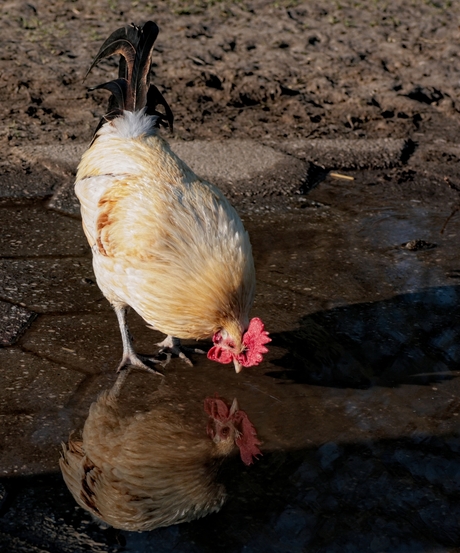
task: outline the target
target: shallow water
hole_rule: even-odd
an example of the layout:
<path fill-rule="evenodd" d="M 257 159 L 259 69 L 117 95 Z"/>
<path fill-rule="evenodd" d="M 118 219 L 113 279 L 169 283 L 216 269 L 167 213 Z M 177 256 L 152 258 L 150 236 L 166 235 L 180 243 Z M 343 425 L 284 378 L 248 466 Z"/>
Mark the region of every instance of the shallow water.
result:
<path fill-rule="evenodd" d="M 425 188 L 387 188 L 374 174 L 356 173 L 352 184 L 329 177 L 306 196 L 244 203 L 240 207 L 252 239 L 258 275 L 258 292 L 253 314 L 262 317 L 273 340 L 265 362 L 238 375 L 228 366 L 219 366 L 198 355 L 191 369 L 175 358 L 165 370 L 165 379 L 137 372 L 130 375 L 123 396 L 124 413 L 147 409 L 159 393 L 198 421 L 203 398 L 216 393 L 231 400 L 235 397 L 251 419 L 263 443 L 263 458 L 246 468 L 236 456 L 225 461 L 220 475 L 229 497 L 221 512 L 194 522 L 142 533 L 100 529 L 74 502 L 57 472 L 58 445 L 71 428 L 81 426 L 97 393 L 112 384 L 121 347 L 116 320 L 91 279 L 89 257 L 81 254 L 78 245 L 64 257 L 75 269 L 56 268 L 56 279 L 67 282 L 69 299 L 43 301 L 56 289 L 52 279 L 44 279 L 35 296 L 24 293 L 24 303 L 41 314 L 16 346 L 3 350 L 59 365 L 75 377 L 74 390 L 58 410 L 31 411 L 32 429 L 23 432 L 3 461 L 5 498 L 0 511 L 0 543 L 8 544 L 8 551 L 44 551 L 215 551 L 217 545 L 228 552 L 448 552 L 460 545 L 460 439 L 459 432 L 460 288 L 457 284 L 460 267 L 457 239 L 460 218 L 452 220 L 444 234 L 439 233 L 450 211 Z M 133 315 L 130 324 L 139 352 L 150 353 L 160 337 Z M 3 263 L 42 263 L 46 256 L 34 260 L 34 251 L 22 251 L 20 255 L 11 255 Z M 11 469 L 20 450 L 25 468 L 14 479 Z M 421 249 L 413 252 L 402 245 L 412 240 L 423 240 Z M 79 235 L 79 221 L 51 214 L 61 219 Z M 45 212 L 37 205 L 41 227 Z M 50 419 L 50 431 L 46 432 L 46 413 Z M 75 270 L 79 278 L 67 278 Z"/>

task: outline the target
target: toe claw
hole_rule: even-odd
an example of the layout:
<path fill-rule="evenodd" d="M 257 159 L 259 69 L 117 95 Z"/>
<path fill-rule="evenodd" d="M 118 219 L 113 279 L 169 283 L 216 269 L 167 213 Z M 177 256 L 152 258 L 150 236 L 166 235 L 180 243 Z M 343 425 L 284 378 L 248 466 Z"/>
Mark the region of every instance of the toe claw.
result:
<path fill-rule="evenodd" d="M 181 359 L 188 365 L 192 367 L 193 367 L 193 364 L 191 360 L 181 351 L 179 351 L 178 355 L 180 359 Z"/>
<path fill-rule="evenodd" d="M 152 374 L 164 377 L 164 373 L 161 373 L 163 372 L 151 368 L 147 368 L 147 371 Z M 166 365 L 162 364 L 163 367 Z"/>
<path fill-rule="evenodd" d="M 172 353 L 164 351 L 160 351 L 159 353 L 163 353 L 166 357 L 166 359 L 160 363 L 162 367 L 166 367 L 170 362 L 172 358 Z"/>
<path fill-rule="evenodd" d="M 123 373 L 121 372 L 127 369 L 128 373 L 134 368 L 147 371 L 148 373 L 164 376 L 160 371 L 157 371 L 146 364 L 144 361 L 148 361 L 152 363 L 162 363 L 158 360 L 153 358 L 131 354 L 132 355 L 124 355 L 117 369 L 117 374 Z"/>

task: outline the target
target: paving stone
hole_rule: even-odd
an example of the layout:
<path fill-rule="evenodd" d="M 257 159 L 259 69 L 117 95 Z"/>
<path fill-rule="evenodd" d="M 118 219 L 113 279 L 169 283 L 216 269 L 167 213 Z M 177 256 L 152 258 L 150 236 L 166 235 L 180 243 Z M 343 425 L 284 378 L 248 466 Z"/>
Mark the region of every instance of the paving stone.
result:
<path fill-rule="evenodd" d="M 60 443 L 68 439 L 69 433 L 76 428 L 76 423 L 72 413 L 65 408 L 58 410 L 31 415 L 11 412 L 11 414 L 5 415 L 0 414 L 1 429 L 0 434 L 0 445 L 2 452 L 0 459 L 0 477 L 12 477 L 20 475 L 32 476 L 57 471 L 60 452 Z"/>
<path fill-rule="evenodd" d="M 192 169 L 197 175 L 219 185 L 225 193 L 231 196 L 243 194 L 248 195 L 277 195 L 294 194 L 299 190 L 306 178 L 308 166 L 300 160 L 269 147 L 247 140 L 228 140 L 223 142 L 209 141 L 199 141 L 187 142 L 171 141 L 171 147 Z"/>
<path fill-rule="evenodd" d="M 89 145 L 88 143 L 84 143 L 68 140 L 60 143 L 56 142 L 52 144 L 27 144 L 23 147 L 17 149 L 17 155 L 21 155 L 21 157 L 31 163 L 39 163 L 43 165 L 51 172 L 71 175 L 75 172 L 82 155 Z"/>
<path fill-rule="evenodd" d="M 81 221 L 56 213 L 41 206 L 18 206 L 0 207 L 0 218 L 2 222 L 2 239 L 0 243 L 0 256 L 5 257 L 76 256 L 90 256 L 90 250 L 81 225 Z"/>
<path fill-rule="evenodd" d="M 315 163 L 327 169 L 343 169 L 341 170 L 372 168 L 387 168 L 402 163 L 410 151 L 411 147 L 407 140 L 401 139 L 379 138 L 377 139 L 356 140 L 338 139 L 301 139 L 283 142 L 278 145 L 280 149 L 301 159 Z"/>
<path fill-rule="evenodd" d="M 111 536 L 99 529 L 91 527 L 91 520 L 89 516 L 79 520 L 75 515 L 76 508 L 72 504 L 73 499 L 67 493 L 60 477 L 53 476 L 38 478 L 39 486 L 38 490 L 24 489 L 17 491 L 8 512 L 0 520 L 0 529 L 6 543 L 10 543 L 12 548 L 4 551 L 40 553 L 45 552 L 52 552 L 81 553 L 86 550 L 96 553 L 107 553 L 119 550 L 118 544 L 111 544 Z M 34 510 L 33 506 L 37 500 L 41 500 L 42 508 L 40 512 Z M 29 550 L 20 548 L 23 543 L 34 544 Z M 57 501 L 61 506 L 61 510 L 57 514 L 55 507 Z"/>
<path fill-rule="evenodd" d="M 0 301 L 0 346 L 6 346 L 14 344 L 21 336 L 32 322 L 36 316 L 36 314 L 23 307 L 12 304 L 2 301 Z"/>
<path fill-rule="evenodd" d="M 11 348 L 0 349 L 0 365 L 2 369 L 0 373 L 0 412 L 4 414 L 12 411 L 33 414 L 63 408 L 85 377 L 82 373 L 71 370 L 45 359 L 40 358 L 35 355 Z"/>
<path fill-rule="evenodd" d="M 303 161 L 272 148 L 250 140 L 235 139 L 220 142 L 198 140 L 191 142 L 174 140 L 170 142 L 172 148 L 192 169 L 199 176 L 219 185 L 225 193 L 231 196 L 246 195 L 282 195 L 295 193 L 300 189 L 306 178 L 308 167 Z M 47 164 L 51 169 L 74 172 L 87 145 L 70 143 L 51 146 L 35 146 L 32 150 L 24 149 L 24 155 L 29 158 Z M 79 205 L 73 191 L 74 181 L 70 176 L 66 179 L 61 179 L 61 184 L 56 188 L 48 206 L 65 214 L 79 216 Z"/>
<path fill-rule="evenodd" d="M 97 374 L 103 371 L 115 370 L 121 358 L 122 352 L 122 344 L 117 319 L 111 308 L 107 307 L 103 312 L 94 314 L 54 315 L 42 316 L 23 339 L 22 346 L 40 356 L 52 359 L 56 362 L 84 371 L 90 374 Z M 153 355 L 159 349 L 155 344 L 164 336 L 147 328 L 145 324 L 139 317 L 132 316 L 129 320 L 130 324 L 130 329 L 135 338 L 136 347 L 141 348 L 140 352 Z M 150 344 L 151 351 L 144 351 L 145 343 Z"/>
<path fill-rule="evenodd" d="M 56 211 L 71 215 L 78 217 L 80 213 L 79 203 L 74 193 L 74 187 L 75 175 L 77 167 L 82 155 L 88 146 L 86 143 L 77 143 L 70 141 L 48 145 L 29 145 L 20 149 L 22 157 L 31 163 L 44 165 L 50 173 L 54 175 L 56 182 L 51 191 L 52 195 L 47 206 Z"/>
<path fill-rule="evenodd" d="M 54 190 L 62 183 L 62 176 L 53 173 L 41 167 L 35 167 L 34 174 L 25 174 L 20 166 L 16 170 L 14 166 L 9 173 L 2 173 L 0 180 L 0 201 L 11 200 L 42 200 L 52 195 Z"/>
<path fill-rule="evenodd" d="M 11 474 L 30 474 L 56 468 L 57 453 L 60 442 L 67 438 L 75 423 L 72 413 L 65 407 L 85 379 L 85 375 L 71 370 L 45 359 L 41 359 L 35 355 L 12 348 L 0 349 L 0 421 L 0 475 Z"/>
<path fill-rule="evenodd" d="M 80 204 L 78 199 L 75 194 L 74 185 L 74 180 L 66 180 L 62 185 L 58 187 L 48 203 L 48 207 L 56 211 L 76 217 L 80 217 Z"/>
<path fill-rule="evenodd" d="M 276 172 L 276 168 L 291 158 L 279 151 L 251 140 L 233 139 L 235 140 L 217 141 L 196 140 L 191 142 L 176 140 L 169 140 L 172 150 L 187 163 L 200 177 L 221 182 L 245 182 L 270 172 Z M 30 148 L 25 148 L 23 152 L 26 157 L 36 161 L 44 162 L 46 160 L 50 167 L 60 168 L 75 171 L 83 153 L 87 149 L 88 144 L 65 143 L 67 144 L 41 145 Z"/>
<path fill-rule="evenodd" d="M 0 550 L 10 553 L 50 553 L 48 548 L 43 549 L 43 548 L 36 547 L 29 542 L 20 539 L 0 532 L 0 548 L 5 548 Z"/>
<path fill-rule="evenodd" d="M 59 311 L 63 312 L 71 310 L 85 311 L 96 309 L 103 297 L 95 281 L 90 258 L 59 258 L 37 259 L 30 258 L 26 259 L 0 259 L 0 293 L 2 297 L 39 313 L 53 311 Z"/>

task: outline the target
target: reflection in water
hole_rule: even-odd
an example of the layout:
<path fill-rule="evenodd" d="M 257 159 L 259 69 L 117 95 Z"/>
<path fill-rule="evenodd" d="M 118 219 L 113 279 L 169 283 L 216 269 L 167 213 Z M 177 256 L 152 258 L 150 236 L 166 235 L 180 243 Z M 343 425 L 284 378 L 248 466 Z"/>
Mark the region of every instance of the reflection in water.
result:
<path fill-rule="evenodd" d="M 170 404 L 159 405 L 147 412 L 126 416 L 119 407 L 118 393 L 120 387 L 116 385 L 112 391 L 106 391 L 92 404 L 83 431 L 82 440 L 69 439 L 69 444 L 63 444 L 63 454 L 60 465 L 66 483 L 78 504 L 99 519 L 116 528 L 141 531 L 193 520 L 219 510 L 227 497 L 224 486 L 216 481 L 218 469 L 224 458 L 239 448 L 242 461 L 249 466 L 260 453 L 256 431 L 244 411 L 239 410 L 236 398 L 230 407 L 218 396 L 205 398 L 204 407 L 209 417 L 207 425 L 204 417 L 202 428 L 187 420 L 186 416 L 172 409 Z"/>

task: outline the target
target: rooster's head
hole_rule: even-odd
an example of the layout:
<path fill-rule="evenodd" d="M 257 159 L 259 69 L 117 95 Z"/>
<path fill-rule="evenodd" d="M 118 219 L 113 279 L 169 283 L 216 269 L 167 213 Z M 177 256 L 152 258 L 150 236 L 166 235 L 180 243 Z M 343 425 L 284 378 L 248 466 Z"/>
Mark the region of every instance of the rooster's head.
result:
<path fill-rule="evenodd" d="M 263 361 L 263 354 L 269 350 L 264 345 L 271 341 L 262 321 L 258 318 L 252 318 L 246 331 L 242 333 L 239 329 L 234 329 L 230 324 L 228 328 L 223 328 L 214 334 L 213 339 L 214 345 L 209 351 L 207 355 L 209 359 L 225 364 L 233 361 L 237 374 L 241 371 L 243 366 L 246 367 L 257 365 Z"/>

